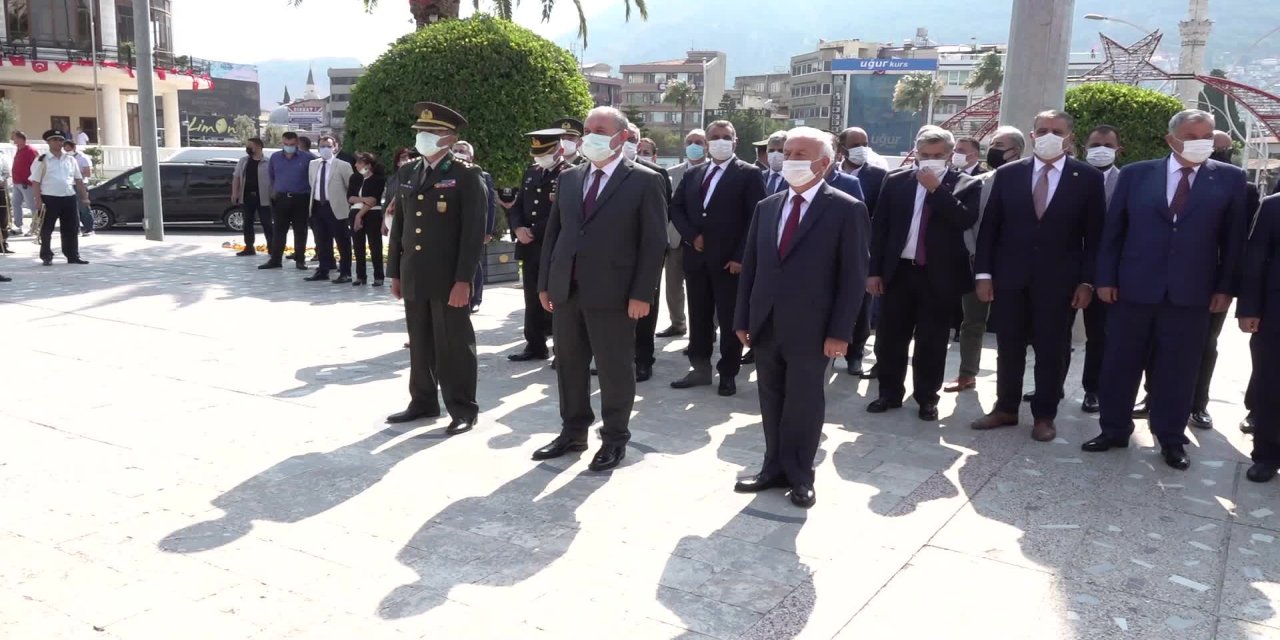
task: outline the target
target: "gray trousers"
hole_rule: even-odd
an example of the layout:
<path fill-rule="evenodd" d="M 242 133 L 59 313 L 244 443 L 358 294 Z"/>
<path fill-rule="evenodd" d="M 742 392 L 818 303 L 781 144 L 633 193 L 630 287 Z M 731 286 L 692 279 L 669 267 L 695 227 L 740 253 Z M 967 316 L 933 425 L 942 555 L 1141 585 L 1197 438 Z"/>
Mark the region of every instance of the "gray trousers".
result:
<path fill-rule="evenodd" d="M 687 327 L 685 307 L 684 274 L 682 264 L 682 248 L 668 249 L 666 254 L 664 278 L 666 304 L 670 321 L 672 326 L 683 328 Z"/>
<path fill-rule="evenodd" d="M 625 445 L 630 439 L 629 422 L 634 403 L 636 386 L 634 367 L 636 322 L 628 317 L 626 309 L 584 309 L 575 290 L 564 303 L 557 305 L 552 316 L 556 358 L 556 369 L 563 436 L 580 442 L 587 440 L 589 427 L 596 420 L 591 405 L 591 376 L 589 372 L 593 356 L 597 367 L 603 423 L 601 434 L 605 445 Z"/>
<path fill-rule="evenodd" d="M 963 318 L 960 327 L 960 362 L 959 377 L 976 377 L 979 371 L 981 353 L 991 304 L 979 300 L 975 292 L 969 292 L 962 297 Z"/>

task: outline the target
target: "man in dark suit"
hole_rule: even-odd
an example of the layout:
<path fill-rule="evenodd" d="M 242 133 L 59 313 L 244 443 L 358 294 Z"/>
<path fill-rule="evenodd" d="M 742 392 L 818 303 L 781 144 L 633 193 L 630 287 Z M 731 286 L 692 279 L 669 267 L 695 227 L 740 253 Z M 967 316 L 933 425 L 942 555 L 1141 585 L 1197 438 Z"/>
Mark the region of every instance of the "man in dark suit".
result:
<path fill-rule="evenodd" d="M 508 211 L 508 226 L 516 243 L 515 257 L 522 262 L 522 284 L 525 305 L 524 326 L 525 348 L 520 352 L 509 356 L 509 360 L 520 362 L 548 359 L 547 338 L 551 331 L 551 314 L 542 307 L 538 292 L 542 242 L 553 205 L 556 182 L 562 170 L 568 166 L 562 160 L 561 141 L 562 129 L 555 128 L 536 131 L 525 134 L 530 140 L 533 163 L 526 170 L 515 201 Z"/>
<path fill-rule="evenodd" d="M 976 138 L 969 136 L 957 138 L 952 160 L 952 166 L 962 174 L 975 177 L 984 173 L 981 164 L 980 143 Z"/>
<path fill-rule="evenodd" d="M 1192 404 L 1201 350 L 1185 346 L 1205 344 L 1211 314 L 1228 310 L 1247 229 L 1245 174 L 1239 168 L 1212 160 L 1214 116 L 1201 110 L 1186 110 L 1172 117 L 1166 139 L 1173 152 L 1168 158 L 1131 164 L 1123 168 L 1106 218 L 1096 274 L 1099 298 L 1110 305 L 1100 393 L 1102 434 L 1081 445 L 1084 451 L 1097 452 L 1128 445 L 1134 426 L 1132 411 L 1145 360 L 1154 349 L 1150 424 L 1169 467 L 1187 469 L 1185 429 Z"/>
<path fill-rule="evenodd" d="M 1097 246 L 1106 207 L 1103 174 L 1087 164 L 1066 156 L 1065 150 L 1074 143 L 1074 117 L 1062 111 L 1053 110 L 1040 113 L 1034 121 L 1032 136 L 1035 156 L 998 168 L 982 219 L 975 260 L 976 294 L 980 301 L 993 303 L 998 345 L 997 401 L 993 411 L 971 424 L 973 429 L 984 430 L 1018 425 L 1028 343 L 1035 349 L 1036 396 L 1031 403 L 1033 418 L 1032 438 L 1043 443 L 1056 439 L 1056 418 L 1065 365 L 1062 355 L 1069 347 L 1074 313 L 1090 305 Z"/>
<path fill-rule="evenodd" d="M 838 155 L 841 160 L 838 169 L 842 173 L 858 178 L 868 210 L 874 216 L 878 200 L 879 194 L 887 174 L 886 170 L 868 163 L 870 152 L 869 139 L 866 131 L 858 127 L 850 127 L 839 134 Z M 868 377 L 873 377 L 871 373 L 864 371 L 862 361 L 866 344 L 871 334 L 871 309 L 874 299 L 870 294 L 866 294 L 858 314 L 853 331 L 851 346 L 846 356 L 847 371 L 852 375 Z"/>
<path fill-rule="evenodd" d="M 848 346 L 847 332 L 863 296 L 858 284 L 867 274 L 869 226 L 865 205 L 830 187 L 821 177 L 836 158 L 828 135 L 816 129 L 804 127 L 791 130 L 785 144 L 787 180 L 791 187 L 760 202 L 748 232 L 739 298 L 736 304 L 734 327 L 738 338 L 757 352 L 757 371 L 766 450 L 760 473 L 736 483 L 737 492 L 755 492 L 789 486 L 791 502 L 805 509 L 816 503 L 813 467 L 825 414 L 825 374 L 832 359 L 843 355 Z"/>
<path fill-rule="evenodd" d="M 1280 388 L 1280 195 L 1272 195 L 1263 201 L 1249 238 L 1242 275 L 1237 315 L 1241 330 L 1252 335 L 1250 342 L 1253 370 L 1251 385 L 1270 392 L 1257 394 L 1252 403 L 1254 422 L 1252 459 L 1254 463 L 1245 476 L 1252 482 L 1266 482 L 1275 477 L 1280 466 L 1280 396 L 1274 391 Z"/>
<path fill-rule="evenodd" d="M 762 173 L 765 183 L 765 193 L 766 197 L 788 189 L 787 184 L 781 173 L 782 167 L 785 160 L 784 147 L 787 137 L 787 131 L 777 131 L 769 135 L 766 141 L 767 161 L 767 166 L 762 169 Z"/>
<path fill-rule="evenodd" d="M 634 349 L 636 322 L 649 314 L 664 258 L 665 236 L 665 186 L 660 175 L 622 157 L 628 131 L 626 117 L 615 108 L 597 106 L 588 116 L 581 150 L 589 162 L 561 172 L 556 197 L 544 240 L 538 292 L 544 308 L 553 313 L 562 434 L 532 455 L 537 461 L 587 449 L 587 432 L 595 418 L 590 403 L 590 364 L 593 354 L 598 368 L 603 421 L 603 444 L 588 467 L 595 472 L 615 468 L 623 458 L 630 435 L 628 425 L 635 395 Z"/>
<path fill-rule="evenodd" d="M 973 285 L 968 253 L 963 234 L 977 222 L 980 189 L 964 189 L 973 180 L 948 167 L 954 145 L 953 134 L 938 127 L 925 126 L 916 137 L 917 167 L 889 175 L 883 186 L 872 221 L 871 264 L 866 289 L 872 296 L 882 296 L 875 351 L 879 368 L 879 396 L 866 410 L 876 414 L 903 406 L 908 354 L 914 334 L 915 342 L 913 365 L 914 394 L 922 420 L 938 420 L 938 393 L 942 385 L 950 334 L 951 312 Z"/>
<path fill-rule="evenodd" d="M 469 431 L 478 419 L 476 342 L 469 309 L 473 276 L 483 251 L 487 196 L 479 167 L 454 160 L 450 148 L 467 121 L 451 108 L 425 101 L 415 106 L 417 142 L 421 157 L 399 169 L 390 188 L 394 194 L 394 212 L 390 235 L 387 271 L 393 296 L 404 299 L 411 354 L 410 403 L 406 410 L 386 418 L 392 424 L 440 415 L 437 387 L 452 419 L 447 431 L 450 436 Z"/>
<path fill-rule="evenodd" d="M 734 334 L 733 323 L 746 234 L 756 206 L 764 196 L 765 183 L 759 168 L 736 158 L 737 137 L 732 123 L 723 120 L 712 123 L 705 129 L 711 161 L 689 170 L 672 200 L 670 218 L 681 235 L 689 312 L 690 335 L 689 356 L 692 369 L 684 378 L 670 383 L 673 388 L 681 389 L 712 384 L 711 358 L 718 319 L 720 327 L 719 394 L 727 397 L 736 394 L 736 375 L 740 372 L 743 346 Z"/>
<path fill-rule="evenodd" d="M 637 383 L 651 380 L 653 366 L 655 362 L 655 338 L 658 313 L 657 307 L 661 293 L 661 278 L 655 290 L 650 312 L 636 323 L 635 350 L 635 375 Z M 653 162 L 639 157 L 641 134 L 639 127 L 631 122 L 628 128 L 628 139 L 624 146 L 624 157 L 659 174 L 663 178 L 665 201 L 664 206 L 669 206 L 672 195 L 670 176 L 666 170 Z"/>

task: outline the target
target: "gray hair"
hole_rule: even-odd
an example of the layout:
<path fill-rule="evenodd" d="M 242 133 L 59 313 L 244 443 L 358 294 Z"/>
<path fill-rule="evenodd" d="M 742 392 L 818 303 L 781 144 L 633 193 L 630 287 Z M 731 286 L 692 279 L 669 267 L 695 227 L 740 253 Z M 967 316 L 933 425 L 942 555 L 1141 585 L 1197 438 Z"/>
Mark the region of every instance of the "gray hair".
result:
<path fill-rule="evenodd" d="M 641 136 L 641 132 L 639 127 L 634 123 L 629 122 L 627 127 L 630 132 L 636 134 L 638 140 Z"/>
<path fill-rule="evenodd" d="M 1011 138 L 1020 153 L 1024 151 L 1026 147 L 1026 138 L 1023 132 L 1015 126 L 1000 126 L 995 130 L 992 137 L 993 141 L 998 138 L 1007 137 Z"/>
<path fill-rule="evenodd" d="M 772 144 L 776 142 L 780 142 L 785 143 L 788 137 L 788 132 L 784 130 L 780 130 L 772 133 L 768 136 L 767 144 Z"/>
<path fill-rule="evenodd" d="M 1063 119 L 1067 124 L 1068 131 L 1073 130 L 1075 125 L 1075 118 L 1070 114 L 1061 110 L 1046 110 L 1037 114 L 1033 120 L 1033 130 L 1037 128 L 1040 120 Z"/>
<path fill-rule="evenodd" d="M 475 149 L 473 145 L 469 142 L 464 140 L 460 140 L 455 142 L 453 146 L 458 147 L 465 147 L 467 151 L 468 155 L 474 158 L 475 154 Z"/>
<path fill-rule="evenodd" d="M 921 128 L 915 140 L 916 149 L 920 149 L 922 146 L 939 143 L 945 143 L 949 149 L 954 149 L 955 141 L 953 134 L 949 131 L 932 125 L 927 125 Z"/>
<path fill-rule="evenodd" d="M 592 109 L 587 115 L 587 119 L 597 116 L 607 116 L 613 120 L 618 131 L 628 130 L 629 121 L 623 112 L 613 107 L 605 106 L 600 106 Z"/>
<path fill-rule="evenodd" d="M 725 120 L 716 120 L 707 125 L 706 129 L 719 128 L 727 128 L 736 140 L 737 137 L 736 130 L 732 122 Z"/>
<path fill-rule="evenodd" d="M 685 136 L 685 140 L 688 140 L 689 136 L 693 136 L 696 135 L 705 138 L 707 133 L 701 128 L 696 128 L 689 131 Z"/>
<path fill-rule="evenodd" d="M 820 146 L 822 154 L 828 160 L 834 162 L 835 152 L 832 142 L 832 134 L 820 130 L 816 128 L 803 126 L 794 128 L 786 132 L 788 141 L 801 140 L 811 140 L 817 142 Z"/>
<path fill-rule="evenodd" d="M 1216 121 L 1213 115 L 1205 111 L 1198 109 L 1187 109 L 1174 115 L 1169 122 L 1168 127 L 1168 132 L 1172 134 L 1185 123 L 1189 123 L 1207 122 L 1215 125 Z"/>

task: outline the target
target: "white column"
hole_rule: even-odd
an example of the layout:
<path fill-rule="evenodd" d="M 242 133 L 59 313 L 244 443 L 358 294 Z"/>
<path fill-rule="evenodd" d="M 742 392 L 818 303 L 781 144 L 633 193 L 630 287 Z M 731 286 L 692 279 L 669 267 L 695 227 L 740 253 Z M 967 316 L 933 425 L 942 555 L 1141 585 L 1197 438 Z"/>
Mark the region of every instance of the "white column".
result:
<path fill-rule="evenodd" d="M 1019 63 L 1006 65 L 999 124 L 1015 126 L 1024 131 L 1032 127 L 1035 114 L 1048 109 L 1062 109 L 1064 105 L 1075 0 L 1014 0 L 1007 59 Z"/>
<path fill-rule="evenodd" d="M 98 4 L 98 9 L 97 20 L 99 21 L 101 37 L 101 46 L 108 48 L 114 48 L 118 46 L 117 22 L 116 6 L 115 0 L 96 0 Z"/>
<path fill-rule="evenodd" d="M 178 94 L 176 89 L 161 94 L 162 102 L 164 129 L 164 147 L 175 148 L 181 147 L 181 131 Z"/>
<path fill-rule="evenodd" d="M 124 128 L 124 111 L 121 105 L 121 93 L 118 86 L 105 84 L 100 86 L 100 103 L 102 122 L 99 123 L 101 143 L 110 146 L 125 146 L 127 138 Z"/>

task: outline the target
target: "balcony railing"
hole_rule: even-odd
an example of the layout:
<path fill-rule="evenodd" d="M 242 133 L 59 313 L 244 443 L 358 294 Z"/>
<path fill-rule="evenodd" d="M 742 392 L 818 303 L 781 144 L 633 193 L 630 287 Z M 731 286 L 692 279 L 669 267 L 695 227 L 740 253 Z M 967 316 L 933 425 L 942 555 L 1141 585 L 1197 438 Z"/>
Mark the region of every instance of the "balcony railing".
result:
<path fill-rule="evenodd" d="M 87 43 L 41 39 L 21 38 L 19 39 L 0 39 L 0 53 L 6 56 L 14 55 L 23 56 L 29 61 L 70 62 L 93 60 L 98 63 L 105 62 L 114 62 L 123 66 L 137 66 L 136 56 L 131 46 L 110 47 L 99 45 L 95 56 Z M 211 61 L 187 56 L 175 55 L 169 51 L 157 49 L 153 53 L 154 65 L 158 68 L 189 70 L 198 75 L 208 75 L 213 67 Z"/>

